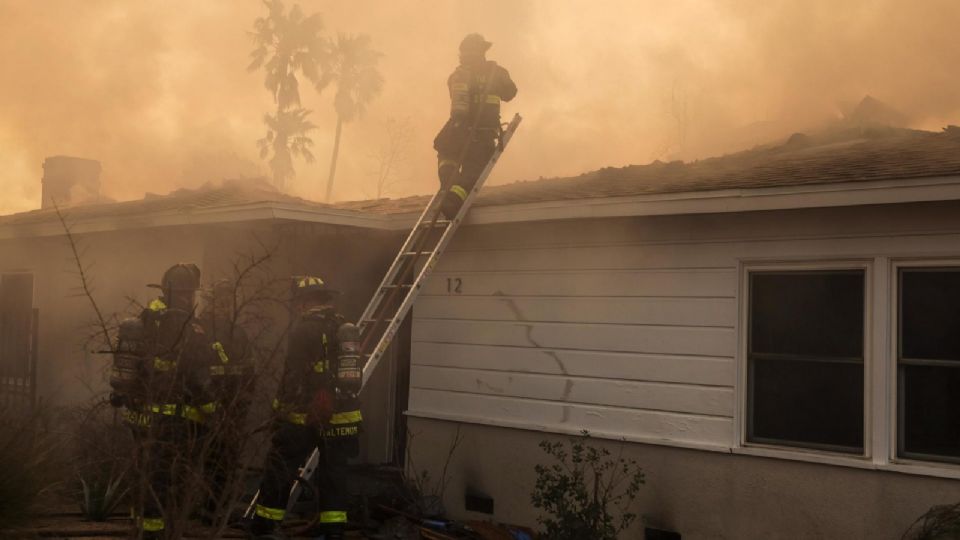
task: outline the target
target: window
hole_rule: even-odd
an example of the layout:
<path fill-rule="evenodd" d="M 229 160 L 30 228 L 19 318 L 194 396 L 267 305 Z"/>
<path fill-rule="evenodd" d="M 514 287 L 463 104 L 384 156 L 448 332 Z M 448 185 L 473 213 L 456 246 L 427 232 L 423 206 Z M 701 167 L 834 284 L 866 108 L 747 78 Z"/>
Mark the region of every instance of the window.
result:
<path fill-rule="evenodd" d="M 3 274 L 0 278 L 0 373 L 6 377 L 26 378 L 29 374 L 31 341 L 33 281 L 33 274 L 18 273 L 14 274 Z"/>
<path fill-rule="evenodd" d="M 861 454 L 864 450 L 864 356 L 865 272 L 861 270 L 819 270 L 815 271 L 758 271 L 749 273 L 747 435 L 747 441 Z"/>
<path fill-rule="evenodd" d="M 960 268 L 939 268 L 901 268 L 899 273 L 898 386 L 898 456 L 940 461 L 960 462 L 960 348 Z"/>
<path fill-rule="evenodd" d="M 37 311 L 33 306 L 33 275 L 28 273 L 9 273 L 0 275 L 0 409 L 32 404 L 35 396 L 35 372 L 36 325 Z"/>

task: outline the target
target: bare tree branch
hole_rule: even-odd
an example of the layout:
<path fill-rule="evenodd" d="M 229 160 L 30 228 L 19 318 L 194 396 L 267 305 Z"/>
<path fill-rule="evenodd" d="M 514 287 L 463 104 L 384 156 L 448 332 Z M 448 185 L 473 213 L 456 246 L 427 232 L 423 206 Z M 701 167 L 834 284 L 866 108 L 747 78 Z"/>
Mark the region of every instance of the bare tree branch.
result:
<path fill-rule="evenodd" d="M 88 270 L 84 267 L 78 245 L 68 224 L 56 201 L 52 201 L 57 216 L 64 230 L 65 234 L 70 246 L 74 261 L 76 265 L 83 295 L 88 299 L 96 315 L 98 325 L 104 341 L 104 346 L 106 350 L 112 350 L 112 343 L 106 321 L 94 297 L 92 287 L 88 275 Z"/>

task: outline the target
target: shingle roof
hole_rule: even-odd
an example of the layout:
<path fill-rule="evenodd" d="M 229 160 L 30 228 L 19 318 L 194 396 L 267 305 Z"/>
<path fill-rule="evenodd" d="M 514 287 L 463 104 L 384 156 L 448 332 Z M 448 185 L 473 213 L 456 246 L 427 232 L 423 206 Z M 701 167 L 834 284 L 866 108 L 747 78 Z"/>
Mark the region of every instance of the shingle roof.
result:
<path fill-rule="evenodd" d="M 760 147 L 739 153 L 687 163 L 673 162 L 600 169 L 574 177 L 545 179 L 484 188 L 475 203 L 477 207 L 539 202 L 704 191 L 917 178 L 960 175 L 960 128 L 952 126 L 940 133 L 890 128 L 852 129 L 823 133 L 813 137 L 797 133 L 782 144 Z M 409 211 L 425 203 L 425 196 L 394 200 L 362 201 L 337 205 L 369 212 L 394 213 Z"/>
<path fill-rule="evenodd" d="M 673 162 L 600 169 L 574 177 L 545 179 L 485 187 L 475 203 L 477 207 L 556 201 L 746 188 L 755 188 L 949 176 L 960 176 L 960 128 L 952 126 L 939 133 L 891 128 L 850 129 L 811 136 L 795 134 L 782 144 L 760 147 L 739 153 L 687 163 Z M 309 210 L 335 210 L 361 214 L 393 214 L 417 212 L 423 208 L 430 196 L 424 196 L 347 202 L 329 205 L 279 193 L 263 181 L 229 181 L 193 190 L 182 189 L 163 196 L 150 195 L 140 200 L 79 206 L 68 209 L 71 219 L 136 216 L 158 213 L 180 213 L 268 202 L 281 203 Z M 0 225 L 39 223 L 56 219 L 53 209 L 44 209 L 0 217 Z"/>
<path fill-rule="evenodd" d="M 263 202 L 281 202 L 315 208 L 328 208 L 332 206 L 283 194 L 275 190 L 265 181 L 260 178 L 250 180 L 227 180 L 217 185 L 207 185 L 197 189 L 180 189 L 165 195 L 147 194 L 143 199 L 120 202 L 110 202 L 75 206 L 63 209 L 72 221 L 86 218 L 105 217 L 117 218 L 164 213 L 188 213 L 199 210 L 238 206 Z M 48 208 L 14 214 L 0 217 L 0 225 L 13 225 L 39 223 L 57 219 L 55 209 Z"/>

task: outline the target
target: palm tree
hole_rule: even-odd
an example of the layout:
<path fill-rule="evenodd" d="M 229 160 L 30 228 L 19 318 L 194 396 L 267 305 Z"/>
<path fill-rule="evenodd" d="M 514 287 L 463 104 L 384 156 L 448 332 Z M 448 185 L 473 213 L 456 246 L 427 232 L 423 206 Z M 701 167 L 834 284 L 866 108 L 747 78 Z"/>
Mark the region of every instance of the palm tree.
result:
<path fill-rule="evenodd" d="M 292 156 L 299 155 L 312 161 L 312 156 L 306 148 L 312 143 L 305 133 L 314 127 L 306 118 L 310 112 L 301 107 L 297 74 L 301 74 L 322 90 L 321 82 L 331 59 L 329 44 L 321 35 L 322 23 L 319 14 L 305 16 L 299 5 L 295 5 L 287 12 L 281 0 L 262 0 L 268 11 L 266 16 L 257 18 L 254 22 L 254 29 L 250 34 L 256 46 L 250 54 L 252 60 L 247 70 L 254 71 L 263 68 L 265 73 L 264 86 L 271 93 L 277 107 L 275 114 L 264 116 L 268 131 L 267 136 L 259 141 L 262 158 L 266 158 L 272 148 L 274 153 L 270 163 L 275 183 L 282 189 L 287 179 L 294 177 Z"/>
<path fill-rule="evenodd" d="M 269 163 L 276 184 L 282 188 L 287 180 L 293 177 L 294 173 L 293 164 L 293 157 L 302 157 L 309 163 L 315 160 L 310 148 L 313 144 L 312 139 L 306 134 L 317 127 L 306 118 L 312 111 L 297 107 L 278 111 L 276 115 L 267 114 L 263 119 L 268 129 L 266 136 L 258 141 L 261 159 L 265 159 L 272 149 L 273 156 Z"/>
<path fill-rule="evenodd" d="M 329 69 L 325 70 L 316 86 L 319 91 L 332 83 L 337 87 L 334 102 L 334 107 L 337 114 L 337 124 L 325 200 L 330 202 L 336 169 L 343 123 L 351 121 L 363 114 L 368 104 L 379 95 L 383 87 L 384 81 L 376 66 L 383 54 L 372 49 L 370 37 L 365 35 L 353 36 L 341 33 L 331 48 L 331 59 Z"/>

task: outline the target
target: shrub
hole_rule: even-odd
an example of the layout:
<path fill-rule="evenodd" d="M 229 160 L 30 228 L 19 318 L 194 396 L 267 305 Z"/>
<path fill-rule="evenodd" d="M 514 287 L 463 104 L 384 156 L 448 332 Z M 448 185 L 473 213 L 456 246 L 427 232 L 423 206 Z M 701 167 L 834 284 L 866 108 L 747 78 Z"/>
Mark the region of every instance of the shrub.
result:
<path fill-rule="evenodd" d="M 49 428 L 46 416 L 39 412 L 31 412 L 0 410 L 0 531 L 21 525 L 27 520 L 44 493 L 53 486 L 58 473 L 54 469 L 57 462 L 55 454 L 56 444 Z"/>
<path fill-rule="evenodd" d="M 538 517 L 546 538 L 553 540 L 615 540 L 620 532 L 628 528 L 638 516 L 629 510 L 644 481 L 644 474 L 635 460 L 622 458 L 623 446 L 615 458 L 607 448 L 590 445 L 589 432 L 583 431 L 581 437 L 562 442 L 541 441 L 539 447 L 557 462 L 550 465 L 535 465 L 537 479 L 531 499 L 534 506 L 547 515 Z"/>
<path fill-rule="evenodd" d="M 960 503 L 934 506 L 914 522 L 908 531 L 903 535 L 902 539 L 915 540 L 951 540 L 960 537 Z"/>

